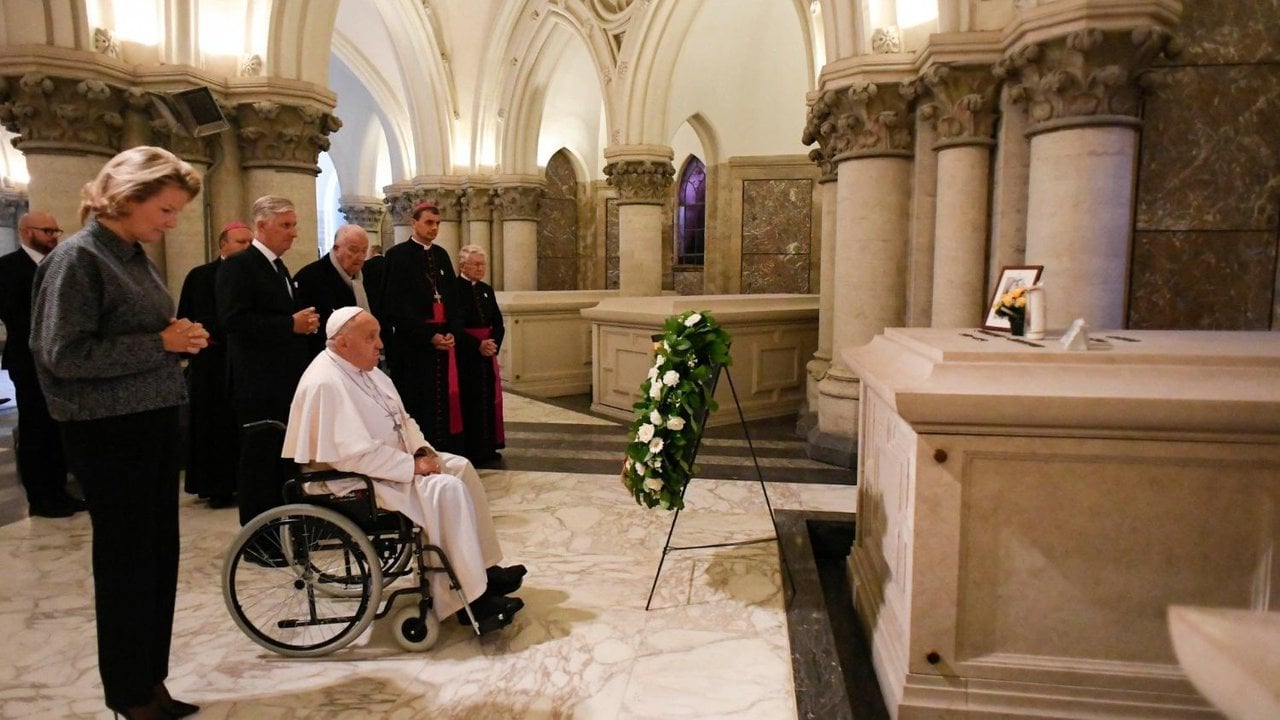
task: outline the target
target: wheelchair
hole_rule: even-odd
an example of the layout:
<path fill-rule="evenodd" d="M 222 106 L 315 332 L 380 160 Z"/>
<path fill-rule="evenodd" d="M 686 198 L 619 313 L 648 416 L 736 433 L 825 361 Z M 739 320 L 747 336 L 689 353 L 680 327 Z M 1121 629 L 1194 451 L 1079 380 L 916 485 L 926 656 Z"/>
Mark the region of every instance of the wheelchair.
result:
<path fill-rule="evenodd" d="M 385 618 L 401 595 L 417 596 L 417 604 L 398 610 L 393 619 L 395 640 L 406 651 L 426 651 L 439 640 L 440 620 L 435 614 L 428 581 L 432 573 L 447 573 L 452 590 L 458 594 L 473 631 L 479 636 L 481 627 L 462 593 L 460 584 L 441 547 L 423 542 L 420 529 L 398 512 L 384 510 L 376 506 L 372 480 L 360 475 L 332 470 L 298 473 L 283 484 L 284 505 L 261 513 L 241 529 L 224 558 L 222 582 L 226 607 L 238 627 L 257 645 L 289 657 L 317 657 L 341 649 L 357 639 L 375 619 Z M 362 480 L 366 486 L 344 496 L 306 493 L 307 484 L 336 479 Z M 275 420 L 246 424 L 246 432 L 284 432 L 285 426 Z M 403 577 L 417 582 L 386 594 L 387 589 Z"/>

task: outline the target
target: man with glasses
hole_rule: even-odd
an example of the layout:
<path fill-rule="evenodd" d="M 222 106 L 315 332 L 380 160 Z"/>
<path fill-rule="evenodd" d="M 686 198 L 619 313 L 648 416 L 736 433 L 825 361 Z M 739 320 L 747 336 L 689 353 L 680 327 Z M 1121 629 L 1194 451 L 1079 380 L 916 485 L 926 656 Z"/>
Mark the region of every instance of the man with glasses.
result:
<path fill-rule="evenodd" d="M 85 509 L 84 502 L 66 493 L 67 472 L 58 425 L 49 415 L 45 398 L 38 382 L 33 357 L 29 347 L 32 285 L 37 266 L 55 247 L 63 233 L 54 217 L 46 212 L 32 212 L 20 217 L 18 224 L 20 248 L 0 258 L 0 319 L 6 327 L 7 336 L 0 364 L 9 373 L 16 390 L 19 422 L 16 440 L 17 468 L 28 499 L 30 516 L 54 518 L 67 517 Z"/>

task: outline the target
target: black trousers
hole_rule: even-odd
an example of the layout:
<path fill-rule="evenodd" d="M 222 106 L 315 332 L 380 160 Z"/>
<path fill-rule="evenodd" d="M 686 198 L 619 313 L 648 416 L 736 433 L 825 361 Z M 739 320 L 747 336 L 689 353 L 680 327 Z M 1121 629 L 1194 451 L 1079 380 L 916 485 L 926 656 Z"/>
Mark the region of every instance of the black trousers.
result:
<path fill-rule="evenodd" d="M 177 583 L 179 548 L 178 500 L 179 484 L 179 430 L 177 406 L 133 414 L 86 421 L 73 421 L 61 423 L 69 464 L 83 487 L 92 523 L 93 556 L 99 668 L 108 705 L 119 708 L 145 704 L 152 699 L 154 687 L 167 678 Z"/>
<path fill-rule="evenodd" d="M 35 377 L 28 377 L 11 374 L 15 388 L 19 420 L 16 453 L 19 474 L 30 506 L 42 506 L 64 497 L 67 480 L 67 467 L 58 423 L 50 417 L 45 398 Z"/>

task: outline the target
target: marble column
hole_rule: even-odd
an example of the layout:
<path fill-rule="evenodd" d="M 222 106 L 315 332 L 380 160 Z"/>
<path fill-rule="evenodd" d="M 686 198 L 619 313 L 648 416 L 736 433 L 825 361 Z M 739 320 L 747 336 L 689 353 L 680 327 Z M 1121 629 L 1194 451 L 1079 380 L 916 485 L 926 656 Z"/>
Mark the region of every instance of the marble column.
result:
<path fill-rule="evenodd" d="M 673 152 L 670 147 L 651 145 L 628 145 L 607 147 L 604 154 L 607 163 L 604 170 L 610 185 L 618 190 L 619 254 L 619 294 L 626 296 L 652 296 L 661 294 L 663 286 L 663 259 L 669 252 L 663 237 L 663 204 L 670 193 L 675 171 L 672 164 Z"/>
<path fill-rule="evenodd" d="M 382 219 L 387 210 L 381 198 L 362 196 L 345 196 L 339 199 L 339 210 L 349 223 L 357 225 L 366 231 L 371 249 L 375 246 L 382 246 L 381 230 L 382 226 Z"/>
<path fill-rule="evenodd" d="M 1025 103 L 1030 121 L 1030 163 L 1028 192 L 1026 263 L 1044 266 L 1049 328 L 1062 328 L 1081 317 L 1093 328 L 1125 328 L 1126 307 L 1140 105 L 1139 74 L 1168 47 L 1170 35 L 1158 26 L 1129 30 L 1087 29 L 1015 48 L 996 65 L 997 76 L 1014 80 L 1016 98 Z"/>
<path fill-rule="evenodd" d="M 497 198 L 502 214 L 503 289 L 508 291 L 537 290 L 537 236 L 539 209 L 544 179 L 534 175 L 508 175 L 498 177 L 496 182 Z"/>
<path fill-rule="evenodd" d="M 417 193 L 409 183 L 397 183 L 383 187 L 388 216 L 392 225 L 392 236 L 384 239 L 383 248 L 384 252 L 393 245 L 407 240 L 412 236 L 411 219 L 412 207 L 420 201 Z"/>
<path fill-rule="evenodd" d="M 19 247 L 20 241 L 17 231 L 17 220 L 29 210 L 25 192 L 21 191 L 14 187 L 3 185 L 0 189 L 0 255 L 8 254 Z"/>
<path fill-rule="evenodd" d="M 470 181 L 463 192 L 463 205 L 467 228 L 469 244 L 478 246 L 485 252 L 489 267 L 490 281 L 498 278 L 498 270 L 495 265 L 495 252 L 491 241 L 492 237 L 493 205 L 495 201 L 495 192 L 490 184 Z"/>
<path fill-rule="evenodd" d="M 283 259 L 292 272 L 319 258 L 315 179 L 319 172 L 316 162 L 320 152 L 328 150 L 330 143 L 328 135 L 341 127 L 341 121 L 324 109 L 302 104 L 295 105 L 266 101 L 237 104 L 238 134 L 241 166 L 243 170 L 246 209 L 258 197 L 269 194 L 286 197 L 295 204 L 298 223 L 298 237 Z"/>
<path fill-rule="evenodd" d="M 991 151 L 996 114 L 997 83 L 988 66 L 952 66 L 938 64 L 927 67 L 916 84 L 921 92 L 920 114 L 930 122 L 936 133 L 935 149 L 937 170 L 931 317 L 932 327 L 972 327 L 980 325 L 984 316 L 985 264 L 988 230 L 988 205 Z"/>
<path fill-rule="evenodd" d="M 809 435 L 810 456 L 834 464 L 853 465 L 856 450 L 859 380 L 841 358 L 842 350 L 867 343 L 886 327 L 899 326 L 904 322 L 906 289 L 906 255 L 910 214 L 912 115 L 900 83 L 854 81 L 849 87 L 824 92 L 813 104 L 803 137 L 805 144 L 822 141 L 833 151 L 837 169 L 837 207 L 833 281 L 832 365 L 819 385 L 818 431 Z"/>

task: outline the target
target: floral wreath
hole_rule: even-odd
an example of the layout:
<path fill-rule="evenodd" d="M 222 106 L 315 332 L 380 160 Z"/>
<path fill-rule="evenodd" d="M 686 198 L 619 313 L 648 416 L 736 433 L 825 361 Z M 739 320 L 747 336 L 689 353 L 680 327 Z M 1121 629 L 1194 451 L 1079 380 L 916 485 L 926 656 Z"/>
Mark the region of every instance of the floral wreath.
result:
<path fill-rule="evenodd" d="M 731 364 L 729 334 L 706 312 L 690 311 L 665 320 L 660 342 L 655 343 L 655 361 L 641 387 L 642 399 L 634 404 L 636 416 L 631 428 L 634 437 L 627 448 L 622 474 L 623 483 L 639 503 L 649 508 L 682 509 L 684 487 L 695 470 L 694 457 L 702 430 L 700 421 L 719 407 L 712 395 L 720 367 Z"/>

